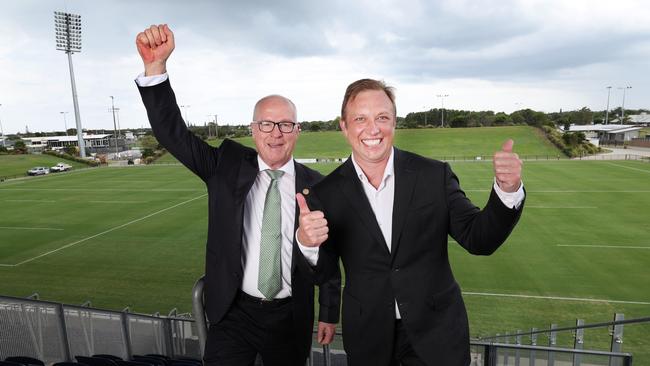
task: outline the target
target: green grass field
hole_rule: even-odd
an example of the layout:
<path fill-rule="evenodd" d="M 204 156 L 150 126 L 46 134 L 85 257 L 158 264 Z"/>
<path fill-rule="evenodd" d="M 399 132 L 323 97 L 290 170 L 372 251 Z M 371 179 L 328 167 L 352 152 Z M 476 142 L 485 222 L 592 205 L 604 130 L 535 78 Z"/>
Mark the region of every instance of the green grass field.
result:
<path fill-rule="evenodd" d="M 193 283 L 203 272 L 207 216 L 206 191 L 202 182 L 180 165 L 87 169 L 64 174 L 0 182 L 0 201 L 3 207 L 0 226 L 0 294 L 22 297 L 38 292 L 42 299 L 78 304 L 90 299 L 95 307 L 121 309 L 129 305 L 133 311 L 148 313 L 159 311 L 165 313 L 175 307 L 184 312 L 191 310 L 190 293 Z M 456 277 L 463 289 L 470 319 L 471 333 L 474 337 L 547 326 L 552 322 L 569 327 L 580 317 L 591 323 L 610 320 L 615 312 L 625 313 L 626 319 L 650 315 L 650 221 L 647 213 L 650 206 L 650 163 L 634 161 L 563 161 L 525 162 L 524 180 L 528 195 L 522 219 L 506 244 L 491 257 L 472 257 L 454 243 L 450 243 L 450 256 Z M 486 202 L 492 181 L 492 168 L 490 162 L 453 162 L 452 166 L 468 196 L 480 207 Z M 635 365 L 650 364 L 650 325 L 626 326 L 623 349 L 635 355 Z M 606 330 L 587 331 L 585 348 L 607 349 Z M 314 165 L 325 174 L 333 169 L 335 164 Z M 471 142 L 486 149 L 492 144 L 482 140 Z M 559 338 L 564 346 L 572 340 L 568 334 Z M 545 344 L 549 341 L 542 336 L 537 343 Z M 492 140 L 497 143 L 503 138 L 496 136 Z"/>
<path fill-rule="evenodd" d="M 533 156 L 554 157 L 558 156 L 558 150 L 549 142 L 545 138 L 541 138 L 539 130 L 525 126 L 514 126 L 512 127 L 427 129 L 396 130 L 395 145 L 399 148 L 417 153 L 428 157 L 443 158 L 453 156 L 457 158 L 472 158 L 478 156 L 485 156 L 489 157 L 500 148 L 505 139 L 512 138 L 515 142 L 515 150 L 521 156 Z M 303 132 L 299 137 L 294 154 L 295 158 L 343 158 L 349 156 L 350 149 L 341 131 L 327 131 L 325 132 Z M 156 162 L 161 163 L 168 163 L 177 162 L 173 156 L 166 154 Z M 254 146 L 253 142 L 251 137 L 236 139 L 243 144 L 249 146 Z M 211 144 L 218 145 L 220 140 L 212 140 Z"/>
<path fill-rule="evenodd" d="M 65 160 L 49 155 L 41 154 L 37 155 L 33 154 L 27 155 L 0 155 L 0 178 L 5 177 L 25 176 L 27 170 L 38 166 L 51 167 L 60 162 L 63 162 L 74 167 L 74 169 L 89 167 L 84 164 L 72 161 Z"/>

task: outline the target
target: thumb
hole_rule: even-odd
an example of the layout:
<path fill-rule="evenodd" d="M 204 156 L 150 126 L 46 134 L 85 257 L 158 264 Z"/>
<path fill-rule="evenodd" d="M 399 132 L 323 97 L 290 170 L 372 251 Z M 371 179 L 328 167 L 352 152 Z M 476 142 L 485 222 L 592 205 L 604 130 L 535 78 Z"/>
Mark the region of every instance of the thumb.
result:
<path fill-rule="evenodd" d="M 296 195 L 296 199 L 299 207 L 299 210 L 300 214 L 305 214 L 310 213 L 310 210 L 308 206 L 305 198 L 301 193 L 297 193 Z"/>
<path fill-rule="evenodd" d="M 513 148 L 514 142 L 512 139 L 509 139 L 503 143 L 502 147 L 502 151 L 507 152 L 512 152 Z"/>

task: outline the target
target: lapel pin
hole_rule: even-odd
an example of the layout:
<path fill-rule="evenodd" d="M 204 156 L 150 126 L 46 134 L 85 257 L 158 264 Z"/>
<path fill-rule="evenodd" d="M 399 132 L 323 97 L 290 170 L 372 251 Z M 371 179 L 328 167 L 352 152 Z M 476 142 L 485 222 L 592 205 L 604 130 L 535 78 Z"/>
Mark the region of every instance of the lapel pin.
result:
<path fill-rule="evenodd" d="M 302 191 L 302 194 L 306 196 L 307 194 L 308 196 L 310 192 L 308 188 L 304 188 Z"/>

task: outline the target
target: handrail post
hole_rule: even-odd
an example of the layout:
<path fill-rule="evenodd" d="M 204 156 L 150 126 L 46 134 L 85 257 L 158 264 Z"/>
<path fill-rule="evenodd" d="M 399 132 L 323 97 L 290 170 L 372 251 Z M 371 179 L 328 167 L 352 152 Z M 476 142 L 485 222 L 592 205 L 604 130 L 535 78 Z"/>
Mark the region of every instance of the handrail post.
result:
<path fill-rule="evenodd" d="M 581 327 L 585 324 L 583 319 L 577 319 L 576 323 L 576 327 L 579 327 L 575 331 L 574 349 L 578 349 L 582 350 L 584 346 L 584 329 Z M 580 366 L 581 362 L 582 356 L 581 354 L 575 353 L 573 359 L 573 366 Z"/>
<path fill-rule="evenodd" d="M 624 324 L 617 324 L 613 326 L 613 329 L 611 343 L 611 352 L 615 352 L 619 353 L 622 352 L 623 334 L 623 330 Z M 624 320 L 624 314 L 620 313 L 616 313 L 614 317 L 614 322 Z M 614 366 L 614 361 L 610 358 L 610 366 Z"/>
<path fill-rule="evenodd" d="M 192 306 L 195 319 L 197 327 L 197 331 L 199 340 L 200 352 L 201 358 L 203 358 L 205 350 L 205 344 L 207 337 L 207 324 L 204 307 L 204 276 L 203 276 L 197 280 L 193 288 L 192 293 Z"/>
<path fill-rule="evenodd" d="M 557 332 L 553 329 L 557 329 L 557 324 L 551 324 L 550 329 L 549 342 L 549 346 L 554 348 L 557 344 Z M 548 366 L 554 366 L 555 352 L 549 351 L 548 354 Z"/>
<path fill-rule="evenodd" d="M 529 350 L 529 366 L 535 366 L 536 356 L 536 352 L 535 350 L 531 350 L 530 352 Z M 538 329 L 536 328 L 531 328 L 531 332 L 533 333 L 535 334 L 531 334 L 531 345 L 536 347 L 537 343 L 537 333 L 535 333 Z"/>
<path fill-rule="evenodd" d="M 521 332 L 522 334 L 521 330 L 517 330 L 516 333 L 515 339 L 515 343 L 516 345 L 520 345 L 522 344 L 521 339 L 522 339 Z M 520 351 L 518 347 L 516 350 L 515 348 L 515 366 L 519 366 L 520 364 Z"/>

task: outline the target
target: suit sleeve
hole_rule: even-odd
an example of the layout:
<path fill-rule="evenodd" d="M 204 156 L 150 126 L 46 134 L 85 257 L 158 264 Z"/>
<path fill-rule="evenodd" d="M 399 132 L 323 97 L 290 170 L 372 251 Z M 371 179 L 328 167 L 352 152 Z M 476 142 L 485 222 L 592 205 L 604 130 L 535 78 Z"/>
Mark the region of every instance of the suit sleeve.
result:
<path fill-rule="evenodd" d="M 520 218 L 523 208 L 523 203 L 516 209 L 512 209 L 505 206 L 494 190 L 490 192 L 490 197 L 485 207 L 481 210 L 473 204 L 465 195 L 461 188 L 457 177 L 451 170 L 448 164 L 445 164 L 445 194 L 449 217 L 449 234 L 470 253 L 480 255 L 491 255 L 506 240 Z"/>
<path fill-rule="evenodd" d="M 214 173 L 219 162 L 218 149 L 210 146 L 190 131 L 184 122 L 168 78 L 167 80 L 155 86 L 143 87 L 138 86 L 154 135 L 165 148 L 184 165 L 205 181 Z"/>
<path fill-rule="evenodd" d="M 337 269 L 334 274 L 330 277 L 328 281 L 320 285 L 319 288 L 319 321 L 334 324 L 338 323 L 339 319 L 341 294 L 341 276 L 340 269 Z"/>

